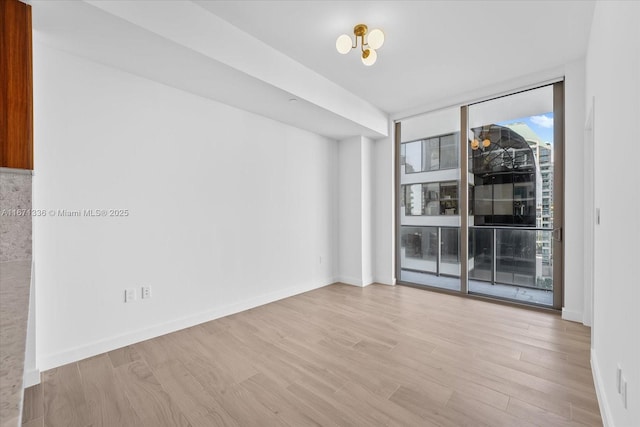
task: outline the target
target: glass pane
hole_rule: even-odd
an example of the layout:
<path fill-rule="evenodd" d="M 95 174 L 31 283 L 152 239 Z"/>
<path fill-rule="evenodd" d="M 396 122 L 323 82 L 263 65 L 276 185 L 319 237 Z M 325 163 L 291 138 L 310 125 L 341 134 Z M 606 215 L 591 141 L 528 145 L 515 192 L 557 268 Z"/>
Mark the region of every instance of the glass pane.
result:
<path fill-rule="evenodd" d="M 414 284 L 460 290 L 460 272 L 459 237 L 460 233 L 459 192 L 460 171 L 458 165 L 460 112 L 459 108 L 452 108 L 403 120 L 401 136 L 407 140 L 400 141 L 405 150 L 405 167 L 400 169 L 400 183 L 404 189 L 404 207 L 399 211 L 400 229 L 400 258 L 398 276 L 400 281 Z"/>
<path fill-rule="evenodd" d="M 459 277 L 460 273 L 459 239 L 460 232 L 460 228 L 447 228 L 443 227 L 441 230 L 441 238 L 442 242 L 441 251 L 441 274 L 444 274 Z"/>
<path fill-rule="evenodd" d="M 505 229 L 498 229 L 496 232 L 496 241 L 497 247 L 496 254 L 497 258 L 496 263 L 496 282 L 513 285 L 521 285 L 531 287 L 535 284 L 536 270 L 536 258 L 535 254 L 536 250 L 536 232 L 531 230 Z"/>
<path fill-rule="evenodd" d="M 457 182 L 441 183 L 440 186 L 440 215 L 458 215 L 458 186 Z"/>
<path fill-rule="evenodd" d="M 476 185 L 474 188 L 474 211 L 477 219 L 481 215 L 491 216 L 493 214 L 492 191 L 492 185 Z M 491 218 L 486 220 L 491 221 Z M 483 223 L 486 221 L 483 219 Z"/>
<path fill-rule="evenodd" d="M 469 292 L 549 306 L 553 304 L 552 256 L 553 252 L 552 228 L 553 220 L 553 86 L 549 86 L 472 105 L 469 109 L 468 147 L 471 173 L 468 181 L 473 184 L 473 214 L 469 218 Z"/>
<path fill-rule="evenodd" d="M 405 185 L 405 211 L 406 215 L 416 216 L 423 215 L 422 185 L 421 184 Z"/>
<path fill-rule="evenodd" d="M 426 205 L 424 215 L 439 215 L 439 183 L 431 183 L 429 184 L 423 184 L 423 190 L 424 198 Z"/>
<path fill-rule="evenodd" d="M 536 265 L 536 287 L 544 289 L 553 289 L 553 259 L 551 258 L 552 252 L 552 248 L 551 244 L 552 240 L 552 231 L 548 231 L 538 231 L 536 238 L 536 256 L 539 261 L 539 265 Z"/>
<path fill-rule="evenodd" d="M 401 229 L 401 261 L 404 268 L 420 272 L 437 272 L 437 228 L 433 227 L 403 227 Z"/>
<path fill-rule="evenodd" d="M 493 230 L 489 228 L 474 227 L 469 229 L 469 258 L 470 262 L 469 279 L 490 282 L 494 282 L 493 275 Z"/>
<path fill-rule="evenodd" d="M 423 171 L 432 171 L 440 169 L 439 138 L 431 138 L 423 141 Z"/>
<path fill-rule="evenodd" d="M 441 163 L 440 168 L 442 169 L 457 168 L 459 164 L 459 149 L 458 134 L 454 135 L 447 135 L 440 138 L 440 153 Z"/>
<path fill-rule="evenodd" d="M 493 187 L 493 202 L 494 206 L 493 211 L 493 215 L 502 215 L 512 217 L 513 215 L 513 185 L 509 183 L 507 184 L 495 184 Z M 507 219 L 503 222 L 513 223 L 513 221 Z"/>
<path fill-rule="evenodd" d="M 405 173 L 414 173 L 422 171 L 422 141 L 415 141 L 410 143 L 404 144 L 405 148 Z"/>

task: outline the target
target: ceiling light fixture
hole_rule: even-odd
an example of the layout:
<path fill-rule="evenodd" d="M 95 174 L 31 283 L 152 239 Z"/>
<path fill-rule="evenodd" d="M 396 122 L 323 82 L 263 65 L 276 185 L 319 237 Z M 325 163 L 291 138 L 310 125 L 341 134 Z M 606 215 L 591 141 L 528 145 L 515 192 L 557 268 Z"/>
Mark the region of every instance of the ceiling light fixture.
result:
<path fill-rule="evenodd" d="M 377 59 L 377 50 L 384 44 L 385 36 L 382 30 L 378 29 L 374 29 L 368 32 L 368 27 L 363 24 L 359 24 L 354 27 L 355 43 L 349 35 L 346 34 L 340 35 L 336 41 L 336 48 L 340 54 L 347 54 L 353 49 L 357 48 L 358 44 L 358 38 L 360 38 L 360 44 L 362 53 L 361 58 L 364 65 L 369 66 L 373 65 Z"/>
<path fill-rule="evenodd" d="M 473 130 L 475 134 L 478 129 L 478 134 L 474 139 L 470 141 L 471 150 L 475 151 L 479 149 L 483 151 L 488 150 L 492 143 L 490 136 L 491 126 L 483 126 L 482 128 L 478 128 Z"/>
<path fill-rule="evenodd" d="M 476 150 L 479 149 L 481 144 L 479 140 L 476 138 L 471 141 L 471 146 L 472 150 Z M 491 140 L 487 137 L 485 137 L 482 141 L 482 149 L 488 149 L 491 144 Z"/>

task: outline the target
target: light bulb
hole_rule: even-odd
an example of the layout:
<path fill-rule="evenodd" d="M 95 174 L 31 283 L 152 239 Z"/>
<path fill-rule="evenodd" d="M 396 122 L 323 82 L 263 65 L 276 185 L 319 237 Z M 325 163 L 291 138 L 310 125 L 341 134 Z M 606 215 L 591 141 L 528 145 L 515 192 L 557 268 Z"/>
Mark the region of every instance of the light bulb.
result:
<path fill-rule="evenodd" d="M 471 142 L 471 146 L 472 150 L 477 150 L 479 147 L 479 141 L 476 139 L 475 139 Z"/>
<path fill-rule="evenodd" d="M 352 40 L 350 36 L 346 34 L 342 34 L 344 35 L 339 36 L 336 41 L 336 48 L 339 53 L 343 54 L 347 54 L 352 48 Z"/>
<path fill-rule="evenodd" d="M 368 33 L 367 39 L 367 43 L 369 47 L 375 50 L 379 49 L 383 45 L 385 40 L 385 36 L 382 30 L 378 29 L 374 29 Z"/>
<path fill-rule="evenodd" d="M 373 65 L 376 62 L 377 58 L 377 54 L 375 50 L 371 49 L 367 49 L 363 52 L 362 57 L 362 61 L 364 65 L 369 66 Z"/>
<path fill-rule="evenodd" d="M 490 139 L 487 138 L 483 140 L 483 146 L 484 148 L 488 148 L 489 147 L 491 143 Z"/>

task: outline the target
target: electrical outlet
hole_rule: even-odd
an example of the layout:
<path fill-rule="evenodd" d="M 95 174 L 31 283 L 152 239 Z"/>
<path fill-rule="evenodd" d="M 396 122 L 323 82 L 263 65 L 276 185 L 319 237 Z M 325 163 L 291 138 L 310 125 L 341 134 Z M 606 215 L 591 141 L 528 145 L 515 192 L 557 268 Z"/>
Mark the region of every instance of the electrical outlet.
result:
<path fill-rule="evenodd" d="M 151 293 L 151 287 L 149 286 L 143 286 L 141 289 L 141 298 L 143 299 L 147 299 L 151 298 L 152 294 Z"/>
<path fill-rule="evenodd" d="M 627 409 L 627 381 L 626 379 L 623 375 L 621 378 L 621 393 L 620 391 L 622 402 L 624 409 Z"/>
<path fill-rule="evenodd" d="M 616 389 L 618 393 L 621 393 L 621 387 L 622 369 L 621 367 L 618 363 L 617 367 L 616 376 Z"/>
<path fill-rule="evenodd" d="M 132 302 L 136 300 L 136 292 L 135 288 L 129 288 L 125 290 L 125 303 Z"/>

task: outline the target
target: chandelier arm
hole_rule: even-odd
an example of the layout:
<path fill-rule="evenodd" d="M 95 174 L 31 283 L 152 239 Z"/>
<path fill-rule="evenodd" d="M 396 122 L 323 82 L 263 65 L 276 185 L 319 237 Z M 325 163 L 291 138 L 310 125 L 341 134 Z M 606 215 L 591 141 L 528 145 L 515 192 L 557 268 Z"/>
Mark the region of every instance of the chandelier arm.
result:
<path fill-rule="evenodd" d="M 357 24 L 354 28 L 354 39 L 351 39 L 351 50 L 358 48 L 358 38 L 360 38 L 361 58 L 364 64 L 368 66 L 375 63 L 377 55 L 376 50 L 371 47 L 365 37 L 367 35 L 368 29 L 367 25 L 363 24 Z M 339 41 L 336 42 L 336 47 L 339 53 L 346 54 L 343 50 L 346 50 L 346 41 L 343 36 L 339 36 Z M 385 37 L 383 33 L 381 37 Z"/>

